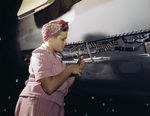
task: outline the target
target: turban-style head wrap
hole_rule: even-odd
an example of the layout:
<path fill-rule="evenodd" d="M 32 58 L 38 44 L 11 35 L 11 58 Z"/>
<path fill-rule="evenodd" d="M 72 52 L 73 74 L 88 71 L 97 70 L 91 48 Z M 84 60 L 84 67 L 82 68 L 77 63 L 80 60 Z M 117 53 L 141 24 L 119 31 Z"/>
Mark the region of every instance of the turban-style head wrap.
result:
<path fill-rule="evenodd" d="M 54 35 L 62 30 L 62 26 L 63 24 L 67 24 L 69 23 L 63 20 L 58 20 L 56 21 L 51 21 L 43 25 L 42 30 L 42 35 L 44 42 L 48 40 L 50 37 L 54 36 Z"/>

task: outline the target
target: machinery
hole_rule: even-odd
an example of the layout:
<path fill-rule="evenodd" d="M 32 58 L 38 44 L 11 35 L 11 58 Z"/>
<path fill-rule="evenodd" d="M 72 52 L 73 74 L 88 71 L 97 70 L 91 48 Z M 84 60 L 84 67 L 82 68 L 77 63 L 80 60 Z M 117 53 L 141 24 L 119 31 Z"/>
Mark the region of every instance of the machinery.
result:
<path fill-rule="evenodd" d="M 123 94 L 146 95 L 150 93 L 146 90 L 149 89 L 147 86 L 149 82 L 150 68 L 150 31 L 148 30 L 144 30 L 144 31 L 128 33 L 128 34 L 119 35 L 110 37 L 106 37 L 103 39 L 98 39 L 99 36 L 89 35 L 88 37 L 93 38 L 90 40 L 95 40 L 93 41 L 83 41 L 71 43 L 67 45 L 66 46 L 61 54 L 60 53 L 58 54 L 62 57 L 64 64 L 65 62 L 68 66 L 70 64 L 77 63 L 78 59 L 80 56 L 84 56 L 84 59 L 86 63 L 86 66 L 80 79 L 78 79 L 79 82 L 75 84 L 76 88 L 77 88 L 82 91 L 86 91 L 92 93 L 100 93 L 102 92 L 116 94 Z M 141 91 L 144 86 L 145 90 L 145 92 Z"/>

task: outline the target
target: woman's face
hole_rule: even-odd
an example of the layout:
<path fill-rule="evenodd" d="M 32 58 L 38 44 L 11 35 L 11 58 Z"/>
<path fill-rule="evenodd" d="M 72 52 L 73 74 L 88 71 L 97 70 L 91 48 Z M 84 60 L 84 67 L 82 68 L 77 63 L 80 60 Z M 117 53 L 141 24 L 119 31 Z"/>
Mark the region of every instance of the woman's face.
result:
<path fill-rule="evenodd" d="M 66 44 L 67 35 L 68 31 L 64 32 L 63 31 L 61 32 L 60 33 L 57 37 L 58 38 L 54 38 L 52 43 L 53 45 L 53 49 L 58 52 L 62 52 L 64 48 L 67 43 Z"/>

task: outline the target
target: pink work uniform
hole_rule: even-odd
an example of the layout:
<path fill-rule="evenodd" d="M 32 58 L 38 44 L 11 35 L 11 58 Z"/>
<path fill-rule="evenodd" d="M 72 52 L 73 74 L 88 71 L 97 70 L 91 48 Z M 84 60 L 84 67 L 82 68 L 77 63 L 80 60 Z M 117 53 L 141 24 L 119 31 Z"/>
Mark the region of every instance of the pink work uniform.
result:
<path fill-rule="evenodd" d="M 32 56 L 30 62 L 29 71 L 30 75 L 28 80 L 26 81 L 26 85 L 22 92 L 20 93 L 19 98 L 17 102 L 15 112 L 15 116 L 64 116 L 64 96 L 67 94 L 68 90 L 68 80 L 67 80 L 54 92 L 50 95 L 44 92 L 41 86 L 41 84 L 39 80 L 43 78 L 57 75 L 62 72 L 65 68 L 64 64 L 62 62 L 61 64 L 61 59 L 59 56 L 55 55 L 53 55 L 45 44 L 42 44 L 39 48 L 35 49 L 32 53 Z"/>

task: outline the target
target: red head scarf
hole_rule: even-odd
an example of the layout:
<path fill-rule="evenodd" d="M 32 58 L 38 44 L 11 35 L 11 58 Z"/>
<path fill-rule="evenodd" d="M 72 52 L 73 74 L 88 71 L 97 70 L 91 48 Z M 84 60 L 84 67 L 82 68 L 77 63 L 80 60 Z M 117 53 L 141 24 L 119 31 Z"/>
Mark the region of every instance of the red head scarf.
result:
<path fill-rule="evenodd" d="M 58 20 L 56 21 L 51 21 L 43 25 L 42 30 L 42 36 L 44 41 L 46 41 L 55 34 L 61 30 L 61 28 L 62 24 L 69 23 L 63 20 Z"/>

